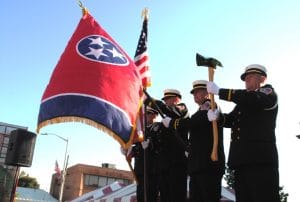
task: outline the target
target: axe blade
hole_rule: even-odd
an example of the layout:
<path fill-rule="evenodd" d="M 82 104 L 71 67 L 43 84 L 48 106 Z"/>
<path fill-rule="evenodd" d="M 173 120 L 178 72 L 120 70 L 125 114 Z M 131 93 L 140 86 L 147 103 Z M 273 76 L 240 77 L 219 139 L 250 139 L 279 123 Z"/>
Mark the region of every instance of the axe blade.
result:
<path fill-rule="evenodd" d="M 216 65 L 217 66 L 223 67 L 221 63 L 221 62 L 214 58 L 206 58 L 198 53 L 196 53 L 196 62 L 197 66 L 200 66 L 211 67 L 215 69 L 216 69 Z"/>

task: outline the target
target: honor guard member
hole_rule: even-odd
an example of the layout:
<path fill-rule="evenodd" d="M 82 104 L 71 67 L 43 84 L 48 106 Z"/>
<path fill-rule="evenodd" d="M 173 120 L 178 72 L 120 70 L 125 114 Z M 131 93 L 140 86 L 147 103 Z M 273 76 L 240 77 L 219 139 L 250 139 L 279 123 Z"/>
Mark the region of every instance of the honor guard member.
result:
<path fill-rule="evenodd" d="M 189 142 L 188 165 L 188 173 L 190 177 L 189 188 L 189 202 L 219 202 L 221 197 L 221 183 L 225 168 L 225 159 L 223 143 L 223 128 L 219 126 L 218 131 L 219 138 L 218 147 L 218 161 L 212 161 L 210 156 L 213 148 L 213 134 L 212 123 L 208 120 L 207 113 L 211 107 L 211 103 L 206 88 L 207 80 L 197 80 L 193 82 L 193 88 L 190 92 L 194 97 L 194 101 L 198 106 L 198 110 L 190 117 L 192 118 L 171 120 L 170 127 L 177 128 L 185 127 L 189 129 Z"/>
<path fill-rule="evenodd" d="M 188 158 L 188 169 L 190 177 L 190 202 L 219 202 L 221 197 L 221 183 L 225 168 L 225 159 L 223 143 L 223 127 L 218 127 L 218 161 L 212 161 L 210 156 L 213 148 L 213 133 L 212 124 L 207 117 L 207 113 L 211 106 L 211 102 L 208 98 L 208 93 L 206 88 L 207 80 L 197 80 L 193 82 L 193 88 L 190 93 L 193 94 L 195 103 L 199 106 L 198 110 L 192 115 L 189 124 L 190 138 L 189 136 L 190 152 Z"/>
<path fill-rule="evenodd" d="M 178 90 L 174 89 L 165 89 L 164 92 L 164 97 L 161 99 L 165 102 L 162 104 L 158 103 L 162 111 L 167 117 L 162 120 L 162 124 L 163 123 L 167 130 L 164 135 L 164 150 L 165 154 L 166 154 L 162 160 L 166 166 L 163 170 L 161 175 L 164 183 L 164 187 L 167 187 L 168 199 L 167 201 L 173 202 L 186 201 L 187 193 L 187 158 L 185 154 L 186 147 L 188 142 L 188 130 L 183 127 L 179 129 L 174 130 L 169 128 L 170 122 L 171 119 L 184 118 L 184 119 L 189 117 L 188 111 L 186 105 L 183 103 L 181 103 L 181 94 Z"/>
<path fill-rule="evenodd" d="M 276 93 L 271 85 L 264 85 L 267 75 L 267 71 L 264 66 L 257 64 L 253 64 L 246 67 L 244 72 L 241 76 L 241 80 L 245 82 L 245 90 L 236 89 L 228 89 L 220 88 L 214 83 L 210 81 L 207 85 L 208 92 L 219 96 L 220 99 L 235 103 L 235 108 L 229 114 L 219 114 L 217 110 L 208 112 L 208 116 L 210 120 L 216 120 L 219 116 L 219 121 L 226 127 L 231 128 L 231 139 L 228 163 L 229 168 L 234 169 L 235 183 L 236 202 L 279 202 L 279 182 L 278 157 L 275 134 L 276 119 L 278 110 L 277 99 Z"/>
<path fill-rule="evenodd" d="M 137 178 L 137 191 L 136 189 L 137 197 L 137 202 L 144 202 L 145 197 L 144 182 L 145 179 L 144 176 L 146 172 L 146 180 L 147 193 L 146 191 L 147 202 L 157 202 L 159 194 L 158 179 L 157 160 L 158 156 L 157 149 L 158 144 L 156 138 L 159 136 L 160 130 L 163 126 L 162 126 L 161 122 L 154 122 L 155 118 L 157 117 L 158 113 L 157 111 L 147 106 L 146 111 L 146 140 L 140 142 L 136 142 L 130 150 L 127 156 L 134 157 L 134 171 Z M 144 161 L 144 157 L 146 157 L 146 170 L 144 170 Z"/>
<path fill-rule="evenodd" d="M 166 128 L 161 136 L 161 147 L 159 156 L 160 176 L 160 202 L 181 202 L 186 201 L 187 191 L 187 158 L 185 154 L 188 138 L 188 131 L 186 128 L 182 128 L 175 131 L 169 128 L 170 122 L 171 119 L 184 118 L 188 118 L 189 116 L 187 108 L 185 104 L 181 103 L 181 94 L 178 90 L 174 89 L 165 89 L 164 92 L 163 101 L 151 99 L 148 102 L 151 107 L 158 106 L 159 110 L 167 117 L 162 120 L 162 122 Z"/>

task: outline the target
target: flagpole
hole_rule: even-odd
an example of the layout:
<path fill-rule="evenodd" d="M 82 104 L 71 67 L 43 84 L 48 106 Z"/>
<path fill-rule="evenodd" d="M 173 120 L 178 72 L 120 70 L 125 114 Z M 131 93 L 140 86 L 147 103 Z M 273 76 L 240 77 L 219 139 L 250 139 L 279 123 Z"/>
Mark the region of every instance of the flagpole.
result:
<path fill-rule="evenodd" d="M 129 160 L 126 156 L 125 154 L 125 158 L 132 173 L 135 181 L 138 185 L 138 181 L 135 173 L 130 161 Z"/>
<path fill-rule="evenodd" d="M 84 6 L 83 5 L 81 1 L 79 0 L 78 0 L 78 4 L 79 6 L 82 10 L 82 15 L 84 16 L 88 13 L 88 9 Z"/>
<path fill-rule="evenodd" d="M 144 151 L 144 184 L 144 202 L 147 202 L 147 198 L 148 182 L 148 177 L 147 172 L 148 174 L 147 167 L 148 160 L 147 159 L 148 153 L 148 149 L 147 147 Z M 143 105 L 144 111 L 144 140 L 146 141 L 148 137 L 147 126 L 146 105 Z M 144 8 L 142 12 L 142 15 L 143 21 L 148 20 L 149 16 L 149 13 L 148 8 Z M 147 89 L 146 85 L 144 88 L 145 92 Z"/>
<path fill-rule="evenodd" d="M 144 201 L 147 202 L 147 193 L 148 183 L 147 166 L 147 158 L 148 148 L 147 148 L 145 149 L 144 150 Z M 148 135 L 147 126 L 146 105 L 143 105 L 144 111 L 144 140 L 147 141 Z"/>

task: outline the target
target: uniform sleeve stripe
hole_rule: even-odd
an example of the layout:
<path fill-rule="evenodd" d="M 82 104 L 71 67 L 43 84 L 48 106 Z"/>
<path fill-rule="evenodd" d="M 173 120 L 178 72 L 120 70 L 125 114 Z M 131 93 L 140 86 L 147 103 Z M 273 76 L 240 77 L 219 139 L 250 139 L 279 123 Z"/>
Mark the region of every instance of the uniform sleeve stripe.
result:
<path fill-rule="evenodd" d="M 227 100 L 230 101 L 231 101 L 232 91 L 232 89 L 229 89 L 228 94 Z"/>

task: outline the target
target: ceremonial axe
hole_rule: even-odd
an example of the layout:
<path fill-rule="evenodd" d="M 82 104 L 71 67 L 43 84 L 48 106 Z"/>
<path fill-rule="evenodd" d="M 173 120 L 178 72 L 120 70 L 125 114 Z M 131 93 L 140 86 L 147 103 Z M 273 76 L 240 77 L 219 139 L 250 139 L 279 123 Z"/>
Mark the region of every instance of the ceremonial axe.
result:
<path fill-rule="evenodd" d="M 196 62 L 197 66 L 203 66 L 208 67 L 209 81 L 213 81 L 214 79 L 214 70 L 216 69 L 216 65 L 217 66 L 223 67 L 222 66 L 221 62 L 220 62 L 214 58 L 206 58 L 201 55 L 197 53 L 196 54 Z M 213 129 L 213 146 L 211 156 L 211 160 L 214 161 L 218 161 L 218 129 L 216 120 L 215 119 L 212 123 Z M 211 101 L 211 109 L 214 110 L 215 110 L 216 106 L 213 94 L 209 94 L 209 97 Z"/>

